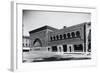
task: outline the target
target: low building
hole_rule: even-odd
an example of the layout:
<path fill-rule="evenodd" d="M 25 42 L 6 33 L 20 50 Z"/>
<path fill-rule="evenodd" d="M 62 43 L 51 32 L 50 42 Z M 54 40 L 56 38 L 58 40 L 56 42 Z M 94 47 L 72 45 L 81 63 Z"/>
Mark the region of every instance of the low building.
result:
<path fill-rule="evenodd" d="M 89 22 L 84 22 L 86 23 L 78 24 L 73 26 L 67 27 L 63 26 L 65 27 L 61 29 L 57 29 L 49 26 L 45 26 L 31 31 L 29 32 L 30 36 L 30 49 L 36 51 L 43 51 L 54 52 L 58 54 L 62 54 L 73 53 L 85 53 L 90 52 L 91 47 L 89 46 L 91 46 L 91 42 L 90 39 L 91 41 L 90 35 L 91 37 L 91 23 Z"/>
<path fill-rule="evenodd" d="M 30 37 L 28 36 L 23 36 L 23 44 L 22 42 L 23 46 L 23 52 L 29 51 L 30 49 Z"/>

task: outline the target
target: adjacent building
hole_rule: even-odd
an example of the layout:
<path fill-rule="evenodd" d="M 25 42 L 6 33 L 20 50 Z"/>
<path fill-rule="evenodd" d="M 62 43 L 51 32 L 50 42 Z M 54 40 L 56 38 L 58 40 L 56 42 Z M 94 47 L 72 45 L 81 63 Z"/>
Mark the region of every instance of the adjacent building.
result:
<path fill-rule="evenodd" d="M 23 44 L 22 42 L 23 48 L 24 53 L 25 52 L 30 50 L 30 37 L 28 36 L 23 36 Z"/>

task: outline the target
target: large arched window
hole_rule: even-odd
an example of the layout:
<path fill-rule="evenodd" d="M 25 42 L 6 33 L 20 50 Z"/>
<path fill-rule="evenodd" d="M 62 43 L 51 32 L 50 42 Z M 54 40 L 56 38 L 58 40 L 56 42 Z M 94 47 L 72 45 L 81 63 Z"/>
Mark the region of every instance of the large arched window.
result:
<path fill-rule="evenodd" d="M 78 31 L 76 31 L 76 37 L 80 37 L 80 32 Z"/>
<path fill-rule="evenodd" d="M 68 34 L 67 32 L 67 37 L 70 38 L 71 37 L 69 32 Z"/>
<path fill-rule="evenodd" d="M 71 34 L 73 39 L 75 37 L 75 33 L 73 32 Z"/>
<path fill-rule="evenodd" d="M 42 45 L 42 43 L 40 39 L 36 38 L 33 43 L 33 46 L 36 47 L 41 47 Z"/>

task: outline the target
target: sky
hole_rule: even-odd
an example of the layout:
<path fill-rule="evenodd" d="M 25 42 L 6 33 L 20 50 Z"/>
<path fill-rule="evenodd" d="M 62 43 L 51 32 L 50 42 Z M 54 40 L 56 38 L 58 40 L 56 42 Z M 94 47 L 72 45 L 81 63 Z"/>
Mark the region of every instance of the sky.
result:
<path fill-rule="evenodd" d="M 59 29 L 62 29 L 64 25 L 65 26 L 68 27 L 78 24 L 86 22 L 90 22 L 91 20 L 91 14 L 89 13 L 81 13 L 67 12 L 58 12 L 44 11 L 29 10 L 23 10 L 23 14 L 22 19 L 23 17 L 22 21 L 23 25 L 23 35 L 25 36 L 29 36 L 29 31 L 36 29 L 40 27 L 42 27 L 46 25 Z"/>

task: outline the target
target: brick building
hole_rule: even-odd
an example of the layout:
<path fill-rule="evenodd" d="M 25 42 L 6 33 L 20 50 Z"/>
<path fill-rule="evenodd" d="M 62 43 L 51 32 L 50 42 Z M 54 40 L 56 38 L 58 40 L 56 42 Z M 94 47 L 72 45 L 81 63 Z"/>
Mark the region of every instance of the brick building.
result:
<path fill-rule="evenodd" d="M 90 47 L 91 43 L 90 39 L 91 33 L 90 35 L 91 23 L 89 22 L 85 22 L 87 23 L 78 24 L 73 26 L 67 27 L 63 26 L 65 27 L 61 29 L 57 29 L 49 26 L 45 26 L 31 31 L 29 32 L 30 36 L 30 49 L 36 51 L 34 50 L 41 51 L 45 51 L 59 53 L 64 53 L 62 54 L 71 53 L 81 53 L 90 52 L 89 48 L 90 49 L 92 49 L 87 47 Z"/>

